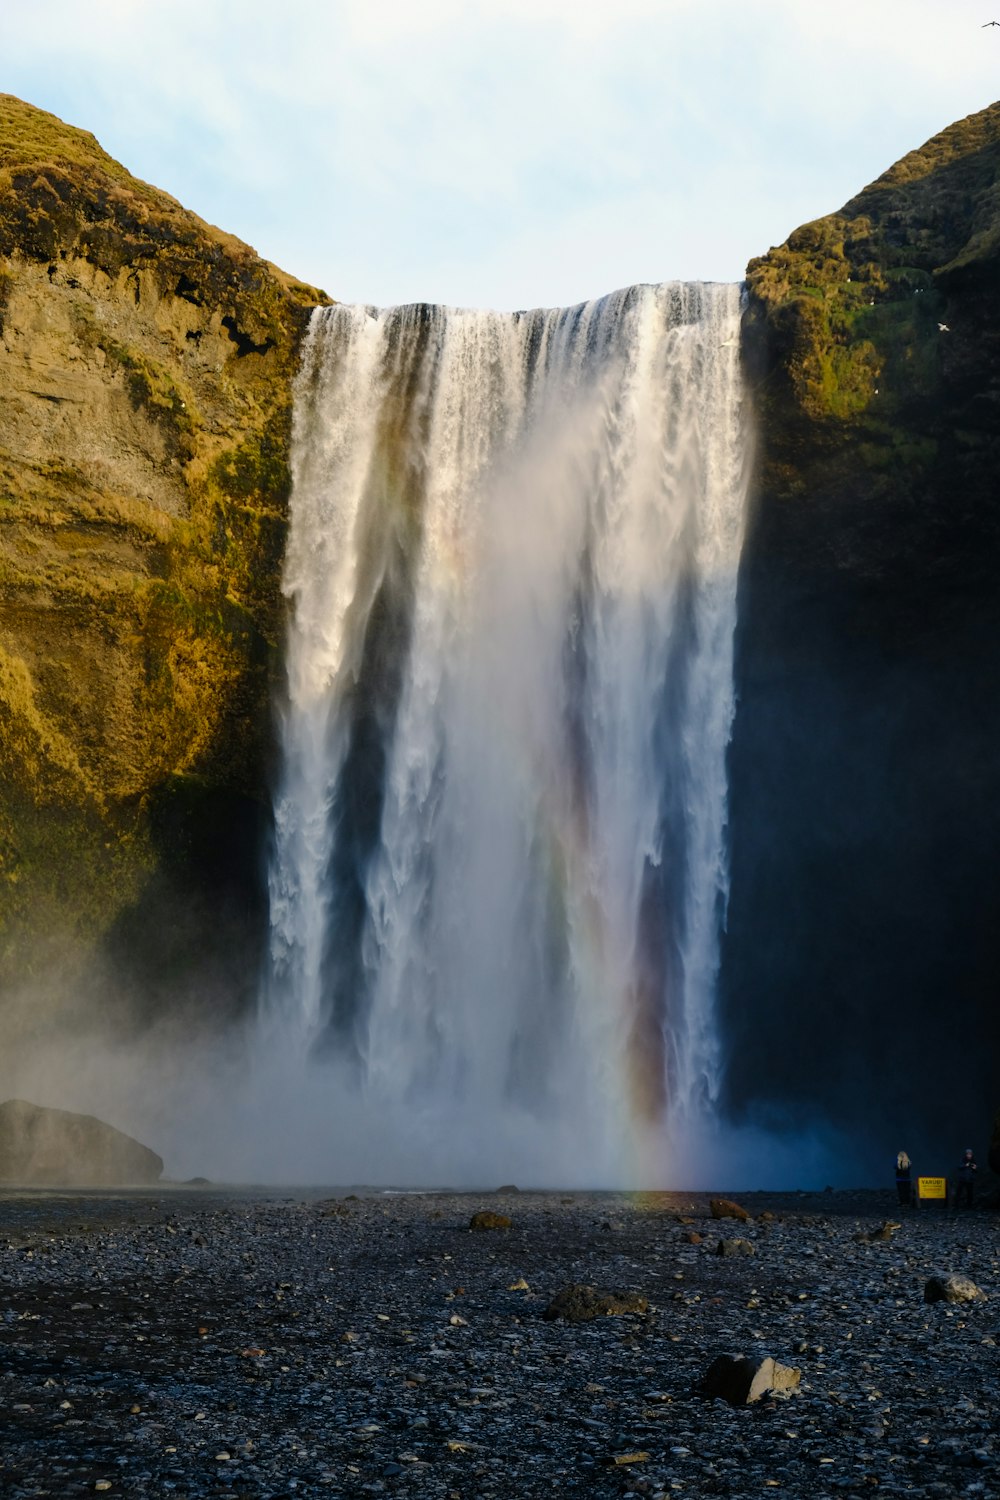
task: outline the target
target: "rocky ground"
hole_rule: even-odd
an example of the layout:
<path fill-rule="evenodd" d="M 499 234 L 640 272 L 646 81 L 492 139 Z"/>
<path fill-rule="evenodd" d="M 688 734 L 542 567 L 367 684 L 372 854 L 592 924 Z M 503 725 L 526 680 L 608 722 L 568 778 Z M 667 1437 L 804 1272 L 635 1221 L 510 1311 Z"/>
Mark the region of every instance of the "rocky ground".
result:
<path fill-rule="evenodd" d="M 610 1496 L 898 1494 L 996 1496 L 1000 1491 L 998 1436 L 1000 1267 L 994 1214 L 898 1213 L 889 1194 L 743 1197 L 753 1222 L 712 1221 L 707 1197 L 543 1194 L 281 1197 L 201 1189 L 127 1195 L 9 1195 L 0 1200 L 0 1492 L 6 1495 L 252 1496 L 384 1494 L 409 1497 Z M 720 1351 L 772 1356 L 803 1371 L 796 1391 L 739 1408 L 697 1394 L 697 1381 Z M 571 1324 L 542 1317 L 553 1295 L 572 1282 L 648 1298 L 647 1311 Z M 965 1273 L 988 1295 L 970 1304 L 924 1303 L 925 1281 L 936 1271 Z M 508 1214 L 511 1228 L 469 1232 L 473 1211 Z M 750 1240 L 755 1254 L 717 1255 L 719 1237 Z M 898 1233 L 869 1241 L 888 1215 L 903 1219 Z"/>

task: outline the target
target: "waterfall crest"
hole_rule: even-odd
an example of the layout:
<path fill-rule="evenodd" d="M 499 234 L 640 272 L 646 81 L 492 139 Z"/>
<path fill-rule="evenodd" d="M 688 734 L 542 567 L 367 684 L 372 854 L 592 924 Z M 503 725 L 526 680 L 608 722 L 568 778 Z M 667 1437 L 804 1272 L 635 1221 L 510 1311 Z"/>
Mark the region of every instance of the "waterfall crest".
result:
<path fill-rule="evenodd" d="M 712 1105 L 719 1069 L 713 998 L 727 891 L 725 754 L 733 716 L 732 647 L 748 466 L 738 346 L 740 287 L 671 283 L 631 288 L 576 308 L 505 315 L 418 305 L 391 310 L 336 306 L 314 312 L 295 393 L 291 521 L 283 587 L 290 604 L 282 779 L 276 800 L 266 1025 L 328 1069 L 329 1086 L 356 1125 L 340 1128 L 332 1170 L 391 1180 L 487 1181 L 495 1170 L 522 1181 L 627 1181 L 664 1170 L 634 1153 L 661 1150 L 674 1124 Z"/>

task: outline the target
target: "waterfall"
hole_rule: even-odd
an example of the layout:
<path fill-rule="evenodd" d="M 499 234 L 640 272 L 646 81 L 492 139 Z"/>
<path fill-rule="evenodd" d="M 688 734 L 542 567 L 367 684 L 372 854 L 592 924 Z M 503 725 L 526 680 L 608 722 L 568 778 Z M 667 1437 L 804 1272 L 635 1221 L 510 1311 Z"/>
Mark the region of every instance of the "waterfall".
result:
<path fill-rule="evenodd" d="M 733 716 L 732 641 L 747 478 L 745 414 L 739 367 L 740 287 L 668 283 L 630 288 L 576 308 L 505 315 L 418 305 L 387 310 L 336 305 L 313 313 L 295 391 L 291 517 L 283 588 L 290 605 L 283 752 L 271 873 L 271 957 L 264 1004 L 269 1033 L 320 1070 L 336 1116 L 335 1169 L 401 1180 L 487 1180 L 494 1170 L 522 1181 L 626 1181 L 659 1174 L 672 1131 L 712 1105 L 720 1073 L 713 1000 L 726 898 L 726 750 Z"/>

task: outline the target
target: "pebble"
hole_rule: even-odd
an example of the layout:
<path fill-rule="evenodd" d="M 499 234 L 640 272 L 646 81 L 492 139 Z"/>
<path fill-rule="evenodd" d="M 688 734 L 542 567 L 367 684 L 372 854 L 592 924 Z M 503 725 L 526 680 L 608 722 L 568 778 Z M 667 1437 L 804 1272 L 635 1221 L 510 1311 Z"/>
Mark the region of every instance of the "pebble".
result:
<path fill-rule="evenodd" d="M 354 1196 L 290 1195 L 162 1188 L 154 1194 L 1 1196 L 0 1317 L 5 1336 L 0 1396 L 5 1417 L 0 1482 L 4 1500 L 108 1490 L 140 1496 L 394 1495 L 401 1500 L 500 1500 L 508 1494 L 587 1500 L 756 1493 L 981 1496 L 1000 1495 L 1000 1443 L 992 1416 L 1000 1405 L 995 1299 L 1000 1277 L 994 1215 L 979 1210 L 956 1217 L 913 1213 L 888 1240 L 876 1238 L 895 1200 L 888 1194 L 744 1195 L 756 1256 L 716 1256 L 708 1195 L 518 1194 L 516 1230 L 507 1234 L 467 1234 L 477 1201 L 462 1195 Z M 738 1350 L 757 1368 L 769 1352 L 802 1368 L 790 1402 L 733 1406 L 696 1391 L 714 1352 Z M 641 1316 L 543 1317 L 560 1290 L 579 1286 L 636 1299 Z M 991 1301 L 924 1303 L 927 1281 L 961 1274 Z"/>

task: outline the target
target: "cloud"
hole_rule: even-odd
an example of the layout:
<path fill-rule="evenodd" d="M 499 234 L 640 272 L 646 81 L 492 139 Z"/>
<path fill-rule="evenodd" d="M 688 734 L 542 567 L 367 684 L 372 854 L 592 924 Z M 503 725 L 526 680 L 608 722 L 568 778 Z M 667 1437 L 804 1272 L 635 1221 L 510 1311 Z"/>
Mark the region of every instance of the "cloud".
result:
<path fill-rule="evenodd" d="M 997 68 L 996 33 L 980 30 L 980 5 L 934 0 L 843 0 L 836 6 L 802 4 L 800 0 L 624 0 L 584 7 L 575 0 L 450 0 L 343 0 L 275 8 L 250 0 L 175 0 L 169 9 L 129 0 L 94 0 L 88 5 L 7 0 L 0 21 L 5 86 L 89 128 L 127 165 L 335 294 L 376 302 L 445 295 L 444 271 L 458 278 L 452 299 L 507 305 L 548 299 L 563 272 L 569 298 L 590 265 L 602 291 L 648 264 L 656 275 L 690 274 L 696 254 L 705 254 L 705 276 L 739 276 L 748 253 L 781 239 L 799 220 L 838 206 L 899 155 L 954 119 L 991 101 Z M 535 255 L 539 295 L 525 295 Z"/>

